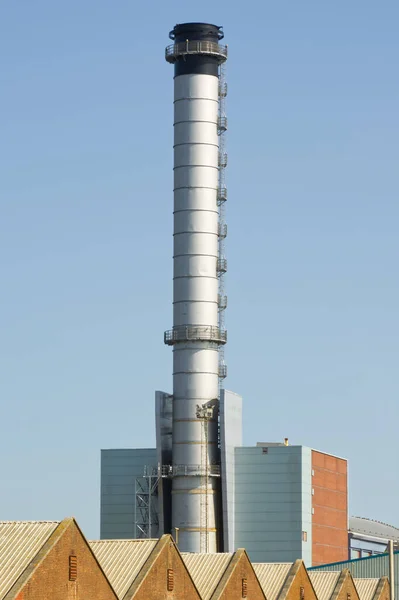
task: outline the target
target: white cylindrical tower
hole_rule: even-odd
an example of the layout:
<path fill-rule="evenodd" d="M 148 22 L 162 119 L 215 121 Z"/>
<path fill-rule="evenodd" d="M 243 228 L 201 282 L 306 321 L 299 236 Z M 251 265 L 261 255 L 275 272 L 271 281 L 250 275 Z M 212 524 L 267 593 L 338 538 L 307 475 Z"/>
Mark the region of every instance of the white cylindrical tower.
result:
<path fill-rule="evenodd" d="M 219 168 L 224 159 L 219 152 L 220 115 L 219 104 L 219 78 L 220 66 L 227 58 L 227 48 L 219 44 L 223 34 L 220 27 L 202 23 L 189 23 L 176 26 L 169 35 L 175 43 L 166 49 L 166 60 L 174 65 L 174 245 L 173 328 L 165 333 L 165 343 L 173 346 L 173 378 L 172 523 L 172 530 L 179 528 L 179 549 L 190 552 L 216 552 L 218 548 L 218 514 L 220 509 L 219 484 L 220 468 L 218 437 L 219 351 L 226 341 L 226 331 L 219 326 L 220 295 L 219 290 L 219 275 L 225 271 L 225 262 L 219 251 L 220 235 L 224 235 L 219 222 Z"/>

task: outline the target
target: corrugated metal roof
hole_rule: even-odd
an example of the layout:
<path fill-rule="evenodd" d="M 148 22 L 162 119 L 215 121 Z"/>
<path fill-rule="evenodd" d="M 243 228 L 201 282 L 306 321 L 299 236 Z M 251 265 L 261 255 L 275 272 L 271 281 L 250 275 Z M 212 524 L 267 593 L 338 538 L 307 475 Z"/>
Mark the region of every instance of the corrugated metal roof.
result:
<path fill-rule="evenodd" d="M 135 579 L 157 543 L 157 539 L 141 539 L 139 540 L 110 540 L 90 541 L 89 544 L 119 599 L 122 599 Z"/>
<path fill-rule="evenodd" d="M 350 533 L 367 535 L 385 540 L 390 540 L 399 541 L 399 528 L 390 525 L 382 522 L 360 517 L 349 517 L 349 529 Z"/>
<path fill-rule="evenodd" d="M 203 600 L 209 600 L 226 570 L 233 556 L 233 553 L 182 553 L 182 557 L 200 595 Z"/>
<path fill-rule="evenodd" d="M 376 590 L 379 582 L 379 578 L 354 578 L 354 583 L 359 595 L 360 600 L 372 600 Z"/>
<path fill-rule="evenodd" d="M 283 586 L 289 572 L 292 566 L 292 563 L 253 563 L 253 567 L 264 593 L 265 593 L 267 600 L 276 600 Z"/>
<path fill-rule="evenodd" d="M 25 570 L 60 523 L 58 522 L 4 521 L 0 523 L 0 599 L 3 599 L 6 594 Z"/>
<path fill-rule="evenodd" d="M 341 573 L 340 571 L 335 572 L 323 571 L 309 571 L 309 576 L 316 593 L 318 600 L 329 600 L 332 595 Z"/>
<path fill-rule="evenodd" d="M 340 569 L 348 568 L 354 578 L 378 578 L 385 576 L 389 576 L 389 554 L 380 554 L 373 556 L 327 564 L 309 568 L 308 571 L 311 572 L 316 570 L 331 571 L 342 570 Z M 394 552 L 395 584 L 395 598 L 399 599 L 399 552 Z"/>

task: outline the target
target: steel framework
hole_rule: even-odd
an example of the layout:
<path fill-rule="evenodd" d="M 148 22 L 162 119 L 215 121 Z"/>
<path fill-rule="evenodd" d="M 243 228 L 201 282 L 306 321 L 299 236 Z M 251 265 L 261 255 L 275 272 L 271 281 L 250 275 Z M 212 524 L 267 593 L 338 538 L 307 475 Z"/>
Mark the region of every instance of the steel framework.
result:
<path fill-rule="evenodd" d="M 136 538 L 139 539 L 158 537 L 159 533 L 158 506 L 158 487 L 160 476 L 159 469 L 155 467 L 149 467 L 145 466 L 143 475 L 135 479 L 135 518 Z"/>

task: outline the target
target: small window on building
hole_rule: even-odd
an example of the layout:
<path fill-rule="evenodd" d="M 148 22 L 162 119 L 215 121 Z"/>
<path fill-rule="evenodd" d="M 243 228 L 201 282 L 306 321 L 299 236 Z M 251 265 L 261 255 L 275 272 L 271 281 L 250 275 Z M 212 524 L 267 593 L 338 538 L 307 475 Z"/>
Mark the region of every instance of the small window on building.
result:
<path fill-rule="evenodd" d="M 70 555 L 69 558 L 69 580 L 72 581 L 76 581 L 77 579 L 77 557 L 74 555 Z"/>
<path fill-rule="evenodd" d="M 359 549 L 352 548 L 351 551 L 351 559 L 354 559 L 361 558 L 361 550 Z"/>
<path fill-rule="evenodd" d="M 364 550 L 362 554 L 363 558 L 364 557 L 372 556 L 372 551 L 370 551 Z"/>
<path fill-rule="evenodd" d="M 247 598 L 248 589 L 247 582 L 247 578 L 243 578 L 242 581 L 242 598 Z"/>
<path fill-rule="evenodd" d="M 263 454 L 267 454 L 268 452 L 268 447 L 262 447 L 262 452 Z"/>
<path fill-rule="evenodd" d="M 174 587 L 174 573 L 173 569 L 168 569 L 167 572 L 167 591 L 173 591 Z"/>
<path fill-rule="evenodd" d="M 307 531 L 302 531 L 302 541 L 307 542 Z"/>
<path fill-rule="evenodd" d="M 305 598 L 305 589 L 302 585 L 300 588 L 300 600 L 304 600 Z"/>

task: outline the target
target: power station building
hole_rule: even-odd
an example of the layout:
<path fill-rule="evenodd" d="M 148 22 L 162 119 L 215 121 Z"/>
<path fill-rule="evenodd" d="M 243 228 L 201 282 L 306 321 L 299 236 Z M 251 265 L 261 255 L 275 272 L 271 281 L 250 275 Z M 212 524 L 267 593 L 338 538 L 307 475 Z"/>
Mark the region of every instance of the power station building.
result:
<path fill-rule="evenodd" d="M 170 393 L 156 392 L 155 405 L 156 447 L 147 449 L 103 450 L 101 465 L 101 535 L 103 539 L 117 538 L 156 537 L 164 533 L 173 533 L 182 552 L 232 552 L 244 546 L 252 560 L 258 562 L 291 562 L 302 557 L 307 565 L 347 559 L 347 484 L 346 461 L 305 447 L 264 442 L 248 448 L 242 445 L 242 398 L 236 394 L 225 390 L 223 383 L 227 373 L 223 350 L 227 340 L 224 318 L 227 301 L 224 288 L 224 276 L 227 270 L 224 243 L 227 233 L 224 212 L 227 196 L 225 173 L 227 158 L 224 139 L 227 128 L 225 101 L 227 90 L 223 66 L 227 58 L 227 46 L 222 45 L 223 32 L 221 27 L 204 23 L 188 23 L 175 26 L 169 35 L 174 43 L 166 48 L 165 59 L 174 66 L 174 182 L 173 325 L 164 335 L 164 343 L 173 348 L 173 389 Z"/>
<path fill-rule="evenodd" d="M 223 389 L 220 404 L 220 476 L 216 478 L 220 486 L 221 504 L 216 523 L 222 534 L 218 551 L 233 552 L 238 548 L 245 548 L 252 562 L 292 562 L 301 557 L 308 566 L 344 560 L 348 558 L 347 465 L 346 460 L 302 446 L 262 442 L 252 447 L 242 446 L 242 399 L 235 394 Z M 171 528 L 170 513 L 165 497 L 170 489 L 169 467 L 162 467 L 158 448 L 142 449 L 117 449 L 103 450 L 101 458 L 101 539 L 155 537 L 170 531 L 180 541 L 180 532 Z M 165 394 L 157 392 L 157 447 L 159 437 L 167 437 L 170 402 Z"/>

